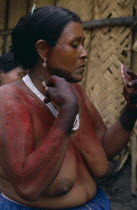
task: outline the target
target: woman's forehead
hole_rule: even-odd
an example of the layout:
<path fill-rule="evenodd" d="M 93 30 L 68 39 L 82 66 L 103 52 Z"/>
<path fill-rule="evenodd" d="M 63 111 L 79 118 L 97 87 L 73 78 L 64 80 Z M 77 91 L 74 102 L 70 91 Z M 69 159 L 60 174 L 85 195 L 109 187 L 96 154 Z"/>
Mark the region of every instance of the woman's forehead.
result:
<path fill-rule="evenodd" d="M 61 34 L 59 39 L 84 39 L 84 33 L 83 28 L 81 24 L 82 23 L 74 22 L 70 22 L 70 23 L 66 25 L 66 26 Z"/>

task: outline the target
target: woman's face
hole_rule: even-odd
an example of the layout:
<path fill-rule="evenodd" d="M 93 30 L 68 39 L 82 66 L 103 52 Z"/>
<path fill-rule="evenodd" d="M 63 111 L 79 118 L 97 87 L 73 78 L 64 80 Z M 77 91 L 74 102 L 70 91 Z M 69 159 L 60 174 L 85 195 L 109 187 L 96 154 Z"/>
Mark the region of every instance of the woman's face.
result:
<path fill-rule="evenodd" d="M 62 77 L 64 77 L 67 81 L 72 82 L 78 82 L 82 80 L 84 71 L 85 64 L 85 60 L 87 57 L 87 53 L 84 47 L 84 34 L 83 29 L 81 24 L 76 22 L 70 22 L 64 29 L 57 42 L 56 46 L 48 50 L 47 63 L 47 67 L 50 74 Z"/>

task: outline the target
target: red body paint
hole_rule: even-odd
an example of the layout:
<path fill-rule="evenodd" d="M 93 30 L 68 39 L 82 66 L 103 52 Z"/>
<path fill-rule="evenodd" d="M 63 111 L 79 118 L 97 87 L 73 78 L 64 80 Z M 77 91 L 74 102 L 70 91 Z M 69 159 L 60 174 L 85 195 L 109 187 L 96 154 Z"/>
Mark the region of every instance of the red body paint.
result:
<path fill-rule="evenodd" d="M 47 107 L 34 95 L 27 89 L 28 93 L 14 84 L 10 84 L 5 87 L 2 87 L 0 91 L 1 108 L 0 115 L 0 128 L 1 126 L 0 135 L 0 163 L 9 181 L 18 195 L 24 199 L 28 197 L 33 200 L 38 199 L 40 195 L 56 195 L 57 191 L 63 194 L 67 188 L 66 194 L 72 187 L 79 180 L 79 172 L 85 181 L 84 177 L 88 177 L 88 183 L 91 178 L 84 162 L 85 161 L 92 174 L 96 176 L 103 176 L 107 171 L 107 159 L 105 153 L 94 129 L 94 123 L 86 105 L 84 101 L 84 98 L 79 85 L 72 85 L 77 96 L 79 104 L 80 126 L 78 130 L 72 133 L 71 138 L 67 136 L 64 128 L 64 124 L 68 119 L 68 117 L 71 113 L 60 114 L 56 120 L 53 115 Z M 83 172 L 79 169 L 82 167 Z"/>

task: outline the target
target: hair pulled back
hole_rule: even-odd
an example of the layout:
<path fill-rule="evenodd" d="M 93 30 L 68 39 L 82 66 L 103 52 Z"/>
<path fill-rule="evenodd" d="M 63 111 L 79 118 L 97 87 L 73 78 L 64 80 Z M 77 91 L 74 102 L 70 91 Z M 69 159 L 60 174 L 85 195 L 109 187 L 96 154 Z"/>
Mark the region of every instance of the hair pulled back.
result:
<path fill-rule="evenodd" d="M 56 44 L 58 39 L 66 25 L 72 21 L 77 22 L 81 22 L 80 18 L 74 13 L 71 11 L 64 8 L 53 6 L 49 6 L 45 7 L 42 7 L 34 10 L 33 14 L 29 13 L 20 19 L 19 21 L 13 30 L 12 35 L 12 44 L 11 49 L 14 54 L 16 59 L 18 62 L 18 64 L 22 66 L 22 68 L 26 69 L 30 68 L 34 66 L 37 58 L 38 56 L 35 46 L 36 42 L 41 39 L 46 41 L 46 42 L 49 46 L 54 47 Z"/>

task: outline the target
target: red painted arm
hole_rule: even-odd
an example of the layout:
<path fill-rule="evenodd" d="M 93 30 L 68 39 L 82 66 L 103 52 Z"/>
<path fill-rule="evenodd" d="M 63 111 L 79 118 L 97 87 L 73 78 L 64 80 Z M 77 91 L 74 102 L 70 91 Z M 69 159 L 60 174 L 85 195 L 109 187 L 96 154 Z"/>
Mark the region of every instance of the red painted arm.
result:
<path fill-rule="evenodd" d="M 79 100 L 80 114 L 80 120 L 79 139 L 76 143 L 78 148 L 80 151 L 92 174 L 93 175 L 98 177 L 102 177 L 103 176 L 107 173 L 108 169 L 108 162 L 106 154 L 102 145 L 102 139 L 104 134 L 106 130 L 106 128 L 99 114 L 94 106 L 90 101 L 88 98 L 78 85 L 75 85 L 75 89 L 77 93 L 77 96 Z"/>
<path fill-rule="evenodd" d="M 66 110 L 62 108 L 57 118 L 48 133 L 45 134 L 45 137 L 39 146 L 35 149 L 34 143 L 33 126 L 30 114 L 27 108 L 21 100 L 16 100 L 13 95 L 11 90 L 6 88 L 0 90 L 0 102 L 1 100 L 0 119 L 0 163 L 4 171 L 13 187 L 19 196 L 27 200 L 37 200 L 40 195 L 44 191 L 46 191 L 57 175 L 61 167 L 68 144 L 69 137 L 71 132 L 70 128 L 73 124 L 76 114 L 71 110 Z M 70 115 L 68 111 L 71 111 L 71 117 Z"/>
<path fill-rule="evenodd" d="M 101 117 L 98 112 L 94 106 L 90 101 L 84 92 L 82 90 L 82 94 L 84 98 L 86 105 L 90 114 L 90 118 L 92 119 L 93 125 L 95 132 L 99 139 L 106 154 L 109 160 L 110 159 L 111 159 L 120 153 L 126 144 L 128 143 L 131 132 L 125 130 L 118 119 L 111 127 L 107 129 Z M 128 114 L 132 116 L 129 109 Z M 131 120 L 129 116 L 127 118 Z"/>

